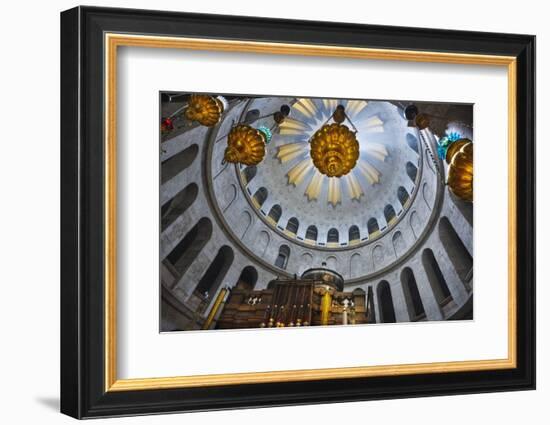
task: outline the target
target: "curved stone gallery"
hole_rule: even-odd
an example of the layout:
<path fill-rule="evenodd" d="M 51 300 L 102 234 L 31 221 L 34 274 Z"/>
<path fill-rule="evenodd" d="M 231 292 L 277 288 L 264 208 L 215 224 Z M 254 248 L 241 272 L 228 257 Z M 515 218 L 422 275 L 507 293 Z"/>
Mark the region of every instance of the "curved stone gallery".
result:
<path fill-rule="evenodd" d="M 160 331 L 375 324 L 418 321 L 469 320 L 473 318 L 473 105 L 365 99 L 340 99 L 168 92 L 161 94 L 160 121 L 160 284 L 161 316 Z"/>

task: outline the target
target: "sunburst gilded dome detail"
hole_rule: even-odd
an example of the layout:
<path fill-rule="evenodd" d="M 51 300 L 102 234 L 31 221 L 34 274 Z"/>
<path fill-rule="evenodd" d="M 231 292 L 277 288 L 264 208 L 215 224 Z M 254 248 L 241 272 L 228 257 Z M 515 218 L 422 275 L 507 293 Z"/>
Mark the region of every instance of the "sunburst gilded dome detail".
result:
<path fill-rule="evenodd" d="M 302 187 L 302 182 L 307 181 L 303 192 L 309 201 L 317 201 L 322 193 L 328 193 L 327 202 L 334 206 L 340 204 L 344 196 L 359 201 L 365 194 L 365 185 L 374 185 L 380 183 L 381 173 L 376 163 L 384 162 L 389 153 L 385 143 L 380 142 L 380 137 L 373 137 L 378 133 L 384 133 L 384 123 L 380 117 L 369 109 L 369 102 L 360 100 L 314 99 L 299 98 L 292 104 L 290 116 L 279 125 L 278 133 L 274 139 L 277 147 L 276 157 L 283 166 L 288 165 L 287 178 L 290 185 Z M 335 151 L 338 155 L 327 154 L 326 146 L 321 147 L 315 136 L 323 129 L 327 131 L 334 126 L 345 127 L 343 138 L 348 140 L 343 144 L 348 148 Z M 325 125 L 332 117 L 339 105 L 343 106 L 348 117 L 356 128 L 358 133 L 351 132 L 347 126 L 336 124 Z M 345 128 L 353 137 L 347 139 Z M 348 154 L 347 160 L 342 155 Z M 338 134 L 335 128 L 334 134 Z"/>

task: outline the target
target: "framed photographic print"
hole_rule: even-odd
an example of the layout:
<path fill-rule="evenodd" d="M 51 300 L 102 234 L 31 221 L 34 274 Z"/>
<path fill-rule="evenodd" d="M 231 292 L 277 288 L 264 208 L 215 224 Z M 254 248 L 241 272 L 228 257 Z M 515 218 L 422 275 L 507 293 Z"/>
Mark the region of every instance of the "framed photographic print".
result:
<path fill-rule="evenodd" d="M 85 7 L 61 13 L 62 95 L 62 161 L 61 412 L 80 418 L 528 389 L 535 388 L 535 207 L 534 74 L 535 40 L 533 36 Z"/>

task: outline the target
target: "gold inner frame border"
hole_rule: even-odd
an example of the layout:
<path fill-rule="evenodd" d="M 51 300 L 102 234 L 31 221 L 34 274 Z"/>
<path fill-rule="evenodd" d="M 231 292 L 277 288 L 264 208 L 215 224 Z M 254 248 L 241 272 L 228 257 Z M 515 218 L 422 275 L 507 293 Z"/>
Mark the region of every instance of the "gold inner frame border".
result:
<path fill-rule="evenodd" d="M 504 56 L 352 47 L 212 39 L 189 38 L 105 33 L 104 38 L 105 56 L 104 61 L 105 83 L 104 88 L 105 100 L 104 131 L 105 165 L 104 210 L 105 218 L 105 271 L 104 275 L 105 303 L 105 351 L 104 356 L 105 364 L 104 375 L 105 391 L 129 391 L 262 383 L 406 375 L 426 373 L 443 373 L 508 369 L 517 368 L 516 342 L 517 334 L 516 310 L 517 306 L 516 291 L 517 280 L 516 269 L 517 248 L 516 209 L 516 150 L 517 144 L 516 121 L 516 87 L 517 83 L 516 58 L 512 56 Z M 116 246 L 116 191 L 117 81 L 117 56 L 118 46 L 235 52 L 332 57 L 413 62 L 503 66 L 507 68 L 508 80 L 508 357 L 504 359 L 443 362 L 370 366 L 222 374 L 122 379 L 117 378 L 116 270 L 117 260 Z"/>

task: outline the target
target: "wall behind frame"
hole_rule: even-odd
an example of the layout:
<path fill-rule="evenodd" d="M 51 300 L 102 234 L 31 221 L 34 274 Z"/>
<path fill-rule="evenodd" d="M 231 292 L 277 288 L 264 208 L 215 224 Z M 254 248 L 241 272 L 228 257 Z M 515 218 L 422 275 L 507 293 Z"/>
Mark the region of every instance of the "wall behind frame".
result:
<path fill-rule="evenodd" d="M 2 395 L 5 399 L 0 417 L 7 423 L 69 424 L 75 421 L 58 413 L 59 371 L 59 112 L 59 12 L 79 4 L 73 1 L 55 0 L 50 2 L 8 2 L 4 7 L 0 27 L 3 43 L 3 66 L 0 82 L 2 125 L 0 129 L 0 170 L 2 205 L 0 212 L 1 257 L 0 278 L 1 285 L 0 315 L 4 345 L 11 348 L 0 353 L 0 372 L 3 376 Z M 521 423 L 531 418 L 533 424 L 544 423 L 550 415 L 544 404 L 550 397 L 550 365 L 541 359 L 550 358 L 550 314 L 541 301 L 550 297 L 548 285 L 550 274 L 542 265 L 543 260 L 550 257 L 550 246 L 544 242 L 550 235 L 549 222 L 540 220 L 538 224 L 538 358 L 538 391 L 521 392 L 280 408 L 114 419 L 107 423 L 142 424 L 239 424 L 279 424 L 313 419 L 319 424 L 333 424 L 351 420 L 366 423 L 396 423 L 406 421 L 412 424 L 466 424 L 488 419 L 501 425 Z M 275 2 L 204 0 L 200 2 L 184 2 L 173 0 L 98 1 L 90 2 L 99 6 L 146 8 L 197 12 L 276 17 L 469 30 L 526 33 L 537 34 L 538 76 L 550 76 L 550 30 L 547 25 L 543 2 L 526 0 L 521 3 L 506 1 L 493 4 L 468 0 L 448 6 L 437 0 L 426 0 L 420 5 L 403 0 L 367 3 L 350 0 L 306 2 L 279 0 Z M 538 166 L 538 216 L 543 217 L 550 206 L 550 202 L 543 194 L 543 189 L 550 181 L 550 167 Z M 540 94 L 537 104 L 539 118 L 550 115 L 550 106 Z M 550 145 L 540 142 L 537 154 L 539 159 L 550 157 Z M 538 79 L 538 93 L 550 93 L 550 84 L 545 77 Z"/>

